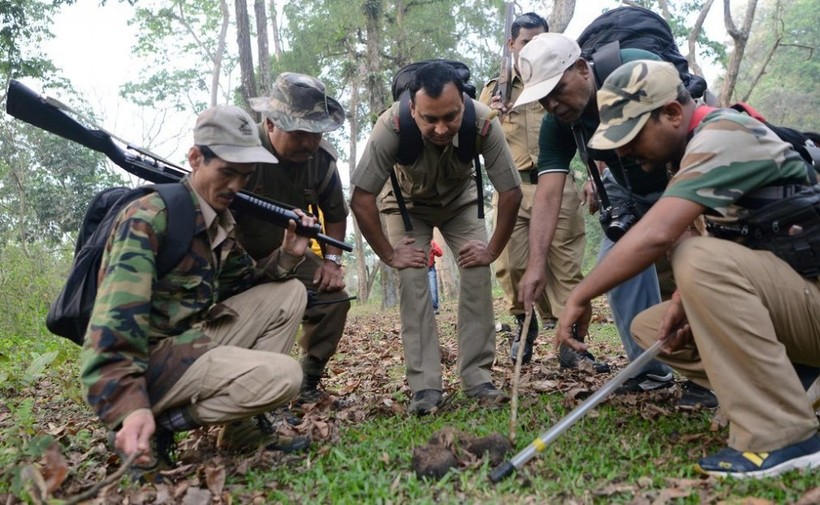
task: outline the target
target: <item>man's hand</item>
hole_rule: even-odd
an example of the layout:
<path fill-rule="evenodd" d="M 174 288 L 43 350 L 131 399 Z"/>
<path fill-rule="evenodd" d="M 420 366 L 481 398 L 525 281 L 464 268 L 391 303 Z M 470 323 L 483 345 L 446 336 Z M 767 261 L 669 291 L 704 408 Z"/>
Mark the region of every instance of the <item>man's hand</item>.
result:
<path fill-rule="evenodd" d="M 129 414 L 123 422 L 120 430 L 116 433 L 115 440 L 115 448 L 119 451 L 124 454 L 126 458 L 139 451 L 143 454 L 135 460 L 135 464 L 141 466 L 153 466 L 155 455 L 151 454 L 150 445 L 150 441 L 156 429 L 154 418 L 152 412 L 148 409 L 140 409 Z"/>
<path fill-rule="evenodd" d="M 501 96 L 500 92 L 493 96 L 490 104 L 490 108 L 498 111 L 502 115 L 507 113 L 512 103 L 503 104 L 501 100 Z"/>
<path fill-rule="evenodd" d="M 675 292 L 668 303 L 658 331 L 658 340 L 664 341 L 661 351 L 665 354 L 670 354 L 685 347 L 693 341 L 693 336 L 678 292 Z"/>
<path fill-rule="evenodd" d="M 591 303 L 588 301 L 582 302 L 578 301 L 574 301 L 571 297 L 561 314 L 556 332 L 555 344 L 557 348 L 560 344 L 564 344 L 578 352 L 585 352 L 588 348 L 587 344 L 573 338 L 572 328 L 574 324 L 578 324 L 577 333 L 580 336 L 586 335 L 591 318 L 592 312 Z"/>
<path fill-rule="evenodd" d="M 342 267 L 330 261 L 325 260 L 321 267 L 317 269 L 313 282 L 319 292 L 337 292 L 345 288 L 344 273 Z"/>
<path fill-rule="evenodd" d="M 590 179 L 585 182 L 582 189 L 582 205 L 587 206 L 589 214 L 595 214 L 599 209 L 599 205 L 597 197 L 597 191 L 593 181 Z"/>
<path fill-rule="evenodd" d="M 546 284 L 546 273 L 543 269 L 527 268 L 519 283 L 518 292 L 519 299 L 523 302 L 525 313 L 529 312 L 532 308 L 537 298 L 543 295 Z"/>
<path fill-rule="evenodd" d="M 415 246 L 415 239 L 409 237 L 405 237 L 393 246 L 393 255 L 386 263 L 390 266 L 397 269 L 412 268 L 423 268 L 427 266 L 427 258 L 424 249 Z"/>
<path fill-rule="evenodd" d="M 297 223 L 291 219 L 285 231 L 282 245 L 282 249 L 288 254 L 295 257 L 301 258 L 310 245 L 310 238 L 296 234 Z M 302 226 L 309 228 L 314 226 L 316 222 L 316 218 L 308 215 L 299 209 L 293 209 L 299 218 Z"/>
<path fill-rule="evenodd" d="M 474 240 L 466 243 L 458 252 L 457 262 L 460 268 L 468 268 L 482 266 L 487 266 L 495 260 L 495 255 L 489 249 L 486 243 L 478 240 Z"/>

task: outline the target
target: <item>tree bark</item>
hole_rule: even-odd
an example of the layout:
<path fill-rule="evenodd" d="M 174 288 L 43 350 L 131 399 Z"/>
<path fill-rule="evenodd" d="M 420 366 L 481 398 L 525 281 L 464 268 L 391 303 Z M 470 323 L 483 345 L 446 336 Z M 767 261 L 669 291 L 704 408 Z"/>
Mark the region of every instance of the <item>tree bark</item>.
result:
<path fill-rule="evenodd" d="M 270 93 L 271 89 L 270 55 L 267 32 L 267 17 L 265 4 L 265 0 L 254 0 L 254 8 L 257 33 L 257 45 L 259 64 L 260 94 L 266 96 Z"/>
<path fill-rule="evenodd" d="M 573 17 L 576 5 L 576 0 L 555 0 L 553 4 L 552 11 L 549 18 L 549 27 L 551 32 L 559 33 L 563 33 Z"/>
<path fill-rule="evenodd" d="M 282 53 L 282 48 L 281 35 L 279 26 L 278 15 L 276 8 L 275 0 L 271 0 L 269 9 L 272 29 L 272 34 L 274 50 L 274 56 L 278 62 Z"/>
<path fill-rule="evenodd" d="M 702 76 L 703 74 L 702 70 L 697 61 L 697 55 L 696 44 L 702 30 L 703 25 L 714 1 L 715 0 L 707 0 L 703 6 L 687 39 L 688 49 L 688 53 L 686 57 L 691 71 L 696 74 Z"/>
<path fill-rule="evenodd" d="M 733 49 L 731 58 L 729 62 L 719 97 L 719 102 L 721 106 L 727 106 L 732 100 L 740 67 L 751 30 L 757 3 L 757 0 L 748 0 L 748 2 L 742 26 L 739 30 L 732 19 L 730 4 L 730 0 L 724 0 L 724 21 L 727 32 L 733 40 Z"/>
<path fill-rule="evenodd" d="M 239 54 L 239 59 L 241 79 L 240 91 L 242 102 L 245 108 L 252 116 L 257 117 L 250 107 L 250 97 L 258 96 L 258 92 L 254 72 L 253 58 L 251 48 L 249 17 L 247 6 L 247 0 L 235 0 L 237 32 L 237 43 Z"/>
<path fill-rule="evenodd" d="M 220 7 L 222 15 L 222 19 L 216 52 L 213 56 L 213 70 L 211 82 L 211 107 L 216 106 L 218 102 L 219 85 L 221 73 L 222 64 L 226 48 L 226 43 L 227 33 L 230 21 L 230 12 L 227 0 L 220 0 Z"/>

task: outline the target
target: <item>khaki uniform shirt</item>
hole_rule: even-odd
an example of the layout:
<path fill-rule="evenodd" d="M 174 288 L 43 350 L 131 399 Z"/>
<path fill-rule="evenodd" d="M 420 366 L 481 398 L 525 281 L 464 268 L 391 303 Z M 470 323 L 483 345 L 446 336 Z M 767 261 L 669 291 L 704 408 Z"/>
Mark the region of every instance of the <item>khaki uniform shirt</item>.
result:
<path fill-rule="evenodd" d="M 523 182 L 537 182 L 537 174 L 530 175 L 537 166 L 539 149 L 539 132 L 545 109 L 536 101 L 509 110 L 501 119 L 501 125 L 509 146 L 516 167 Z M 499 78 L 494 78 L 486 84 L 479 98 L 480 102 L 489 106 Z M 509 102 L 514 103 L 520 95 L 524 88 L 523 82 L 518 74 L 514 72 Z"/>
<path fill-rule="evenodd" d="M 458 135 L 453 139 L 452 144 L 442 149 L 427 140 L 423 140 L 423 151 L 412 165 L 397 165 L 395 159 L 399 145 L 398 121 L 399 105 L 397 101 L 378 118 L 361 159 L 351 177 L 351 184 L 376 195 L 384 189 L 382 197 L 382 210 L 394 210 L 398 208 L 388 180 L 390 171 L 395 166 L 400 188 L 409 208 L 412 204 L 432 206 L 466 205 L 477 201 L 473 162 L 460 160 L 455 150 L 458 144 Z M 487 175 L 496 191 L 503 192 L 520 186 L 520 180 L 500 124 L 489 107 L 474 101 L 476 112 L 476 126 L 478 132 L 490 120 L 488 132 L 478 143 Z"/>

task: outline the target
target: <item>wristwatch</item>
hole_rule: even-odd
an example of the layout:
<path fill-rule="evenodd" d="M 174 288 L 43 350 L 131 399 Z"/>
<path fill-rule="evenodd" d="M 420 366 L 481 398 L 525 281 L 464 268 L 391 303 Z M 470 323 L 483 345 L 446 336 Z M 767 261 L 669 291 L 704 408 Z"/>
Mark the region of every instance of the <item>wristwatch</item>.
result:
<path fill-rule="evenodd" d="M 339 266 L 342 266 L 342 257 L 341 255 L 333 254 L 324 254 L 324 259 L 332 262 Z"/>

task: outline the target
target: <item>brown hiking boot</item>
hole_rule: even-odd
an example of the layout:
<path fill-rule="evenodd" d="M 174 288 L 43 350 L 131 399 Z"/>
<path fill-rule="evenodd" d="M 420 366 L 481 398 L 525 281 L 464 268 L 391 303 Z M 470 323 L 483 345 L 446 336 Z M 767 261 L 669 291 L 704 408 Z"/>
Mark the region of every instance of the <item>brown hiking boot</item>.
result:
<path fill-rule="evenodd" d="M 261 448 L 289 453 L 303 451 L 309 448 L 311 441 L 308 437 L 298 436 L 284 436 L 275 432 L 269 420 L 263 415 L 257 415 L 253 419 L 249 418 L 224 424 L 217 438 L 217 446 L 230 451 L 249 452 Z"/>

